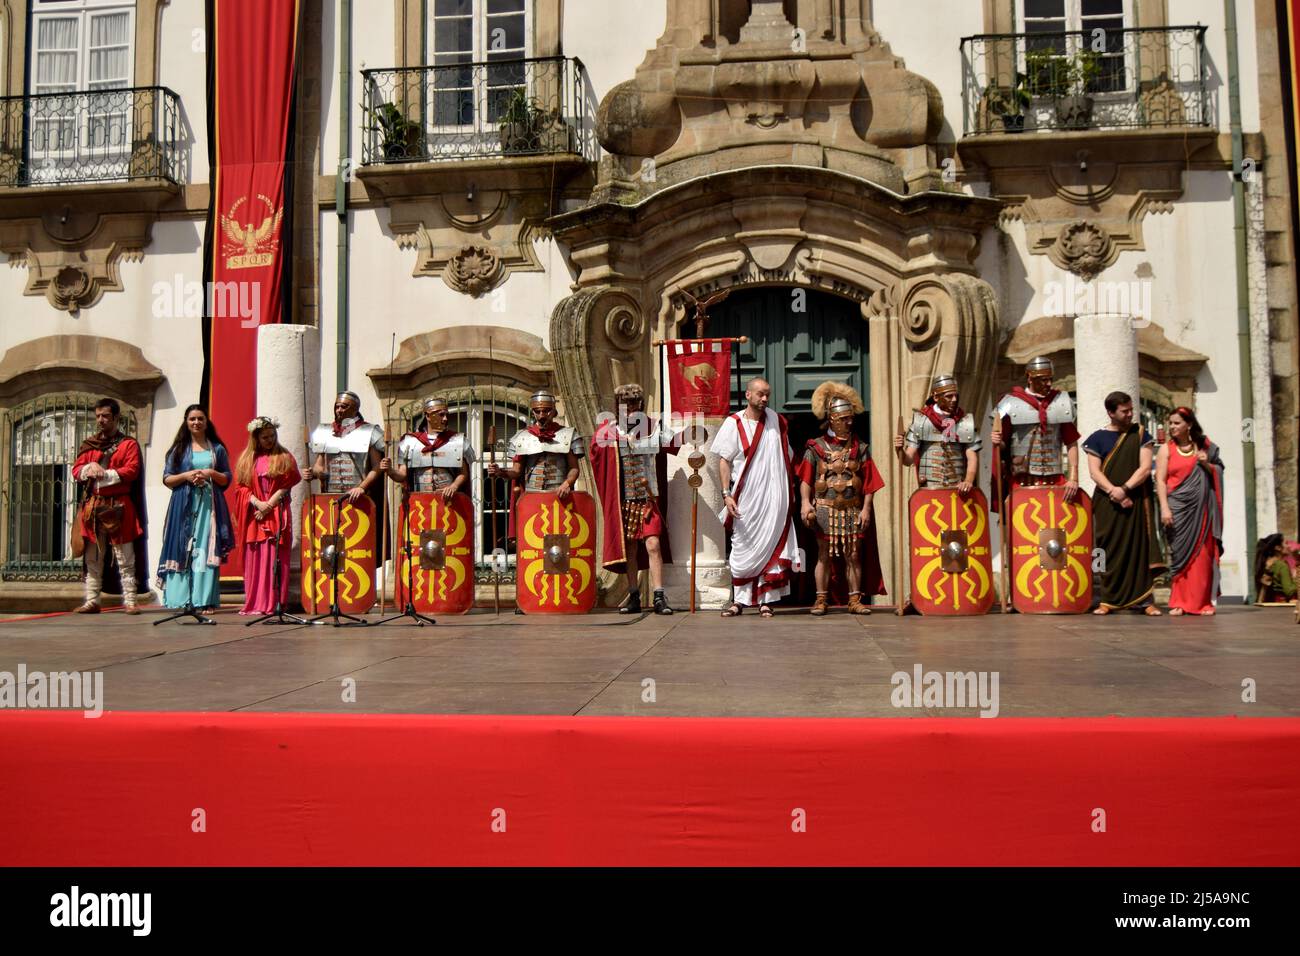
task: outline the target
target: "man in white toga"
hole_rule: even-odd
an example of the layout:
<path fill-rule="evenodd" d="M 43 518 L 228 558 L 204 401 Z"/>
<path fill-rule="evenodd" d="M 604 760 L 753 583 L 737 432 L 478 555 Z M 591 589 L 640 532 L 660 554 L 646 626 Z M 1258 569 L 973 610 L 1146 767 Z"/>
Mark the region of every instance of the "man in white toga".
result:
<path fill-rule="evenodd" d="M 763 378 L 754 378 L 746 385 L 746 409 L 726 417 L 710 449 L 719 456 L 720 483 L 724 491 L 724 509 L 718 517 L 732 532 L 732 546 L 729 561 L 734 590 L 734 600 L 721 614 L 725 617 L 740 616 L 744 606 L 758 605 L 761 617 L 773 617 L 772 605 L 790 592 L 790 574 L 804 571 L 804 555 L 797 545 L 791 502 L 794 469 L 786 419 L 768 408 L 772 388 Z"/>

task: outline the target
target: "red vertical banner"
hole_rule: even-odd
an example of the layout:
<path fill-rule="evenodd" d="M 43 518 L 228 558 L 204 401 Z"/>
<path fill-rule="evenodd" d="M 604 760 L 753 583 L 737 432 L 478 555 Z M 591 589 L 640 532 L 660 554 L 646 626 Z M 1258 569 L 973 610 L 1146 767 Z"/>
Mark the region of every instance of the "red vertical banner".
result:
<path fill-rule="evenodd" d="M 285 321 L 289 232 L 286 215 L 291 198 L 288 156 L 292 133 L 299 0 L 207 0 L 208 120 L 211 195 L 205 242 L 205 372 L 202 392 L 213 421 L 224 434 L 243 437 L 245 424 L 257 413 L 257 331 L 259 325 Z M 242 576 L 242 556 L 237 548 L 223 575 Z M 228 451 L 236 457 L 242 449 L 239 441 Z"/>
<path fill-rule="evenodd" d="M 695 340 L 671 340 L 664 343 L 667 353 L 668 376 L 673 413 L 684 415 L 725 416 L 730 410 L 731 341 L 724 339 L 699 339 Z"/>

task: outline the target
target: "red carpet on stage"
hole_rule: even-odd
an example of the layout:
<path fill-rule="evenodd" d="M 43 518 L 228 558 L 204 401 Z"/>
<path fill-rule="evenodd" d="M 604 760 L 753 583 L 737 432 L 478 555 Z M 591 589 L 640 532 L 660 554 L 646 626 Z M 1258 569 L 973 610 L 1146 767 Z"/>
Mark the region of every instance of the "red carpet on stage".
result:
<path fill-rule="evenodd" d="M 97 720 L 73 712 L 0 712 L 4 782 L 0 788 L 0 862 L 16 866 L 323 865 L 925 865 L 1295 866 L 1300 860 L 1300 719 L 805 719 L 589 718 L 107 712 Z M 1094 832 L 1096 810 L 1104 811 L 1105 832 Z"/>

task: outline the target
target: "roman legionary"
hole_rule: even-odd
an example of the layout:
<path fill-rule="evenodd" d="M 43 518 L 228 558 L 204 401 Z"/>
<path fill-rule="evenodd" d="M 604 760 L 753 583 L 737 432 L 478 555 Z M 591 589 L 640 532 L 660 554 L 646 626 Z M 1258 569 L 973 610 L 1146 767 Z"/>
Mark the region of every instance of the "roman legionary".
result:
<path fill-rule="evenodd" d="M 648 564 L 655 614 L 672 614 L 663 585 L 663 567 L 667 545 L 667 531 L 659 494 L 658 468 L 665 441 L 658 429 L 651 430 L 644 415 L 644 391 L 639 384 L 624 384 L 615 389 L 615 404 L 620 418 L 602 422 L 592 439 L 590 454 L 596 487 L 602 504 L 604 523 L 602 567 L 627 576 L 629 595 L 618 611 L 624 615 L 642 611 L 638 569 Z"/>
<path fill-rule="evenodd" d="M 865 409 L 857 390 L 844 383 L 830 381 L 816 388 L 812 401 L 813 412 L 822 420 L 824 435 L 808 441 L 798 471 L 802 501 L 802 517 L 806 525 L 816 530 L 818 557 L 814 572 L 817 592 L 811 615 L 824 616 L 829 609 L 833 560 L 842 559 L 848 586 L 847 607 L 850 614 L 863 615 L 871 613 L 863 592 L 884 593 L 872 516 L 872 496 L 885 485 L 871 457 L 868 444 L 854 433 L 854 418 Z"/>
<path fill-rule="evenodd" d="M 959 405 L 959 390 L 957 380 L 952 375 L 941 375 L 933 381 L 930 397 L 920 411 L 915 413 L 905 436 L 895 436 L 895 447 L 901 450 L 902 463 L 906 468 L 918 463 L 919 483 L 921 488 L 956 489 L 963 495 L 969 494 L 975 483 L 978 471 L 978 453 L 982 446 L 973 415 L 965 412 Z"/>
<path fill-rule="evenodd" d="M 733 601 L 721 612 L 724 617 L 740 616 L 746 606 L 758 605 L 760 616 L 766 619 L 775 615 L 771 605 L 789 593 L 791 573 L 804 571 L 804 554 L 798 547 L 792 512 L 794 467 L 786 419 L 768 408 L 771 386 L 763 378 L 754 378 L 746 385 L 746 408 L 725 418 L 710 448 L 719 457 L 720 485 L 724 490 L 724 508 L 718 516 L 732 535 L 729 559 L 733 588 Z"/>
<path fill-rule="evenodd" d="M 1101 575 L 1101 601 L 1094 613 L 1105 614 L 1124 609 L 1141 610 L 1148 616 L 1161 616 L 1153 600 L 1154 577 L 1162 562 L 1154 523 L 1152 473 L 1154 446 L 1152 437 L 1133 418 L 1133 400 L 1126 392 L 1111 392 L 1103 401 L 1111 423 L 1088 437 L 1083 444 L 1095 488 L 1092 498 L 1096 545 L 1105 557 L 1105 567 Z"/>
<path fill-rule="evenodd" d="M 384 446 L 382 429 L 365 421 L 360 412 L 360 398 L 352 391 L 339 392 L 334 404 L 334 422 L 319 425 L 311 437 L 311 450 L 316 456 L 312 466 L 302 472 L 305 481 L 319 480 L 323 482 L 322 494 L 347 495 L 354 504 L 364 495 L 370 495 L 379 507 L 378 494 L 381 488 L 378 483 Z"/>
<path fill-rule="evenodd" d="M 560 426 L 556 420 L 556 397 L 549 390 L 540 390 L 530 397 L 530 411 L 533 421 L 527 428 L 519 431 L 511 438 L 507 451 L 511 464 L 505 467 L 490 463 L 487 470 L 490 479 L 505 475 L 512 483 L 510 518 L 508 536 L 515 537 L 513 504 L 518 495 L 539 492 L 554 492 L 561 501 L 569 497 L 575 486 L 579 473 L 579 460 L 585 448 L 574 428 Z"/>
<path fill-rule="evenodd" d="M 1069 395 L 1052 387 L 1054 370 L 1049 358 L 1039 357 L 1031 360 L 1027 368 L 1027 386 L 1016 386 L 998 402 L 993 412 L 992 444 L 1000 451 L 1004 444 L 1009 446 L 1011 486 L 1064 486 L 1064 500 L 1072 501 L 1078 490 L 1078 439 L 1073 403 Z M 1068 460 L 1068 473 L 1062 470 L 1062 452 Z"/>
<path fill-rule="evenodd" d="M 138 442 L 120 431 L 120 404 L 112 398 L 102 398 L 94 407 L 98 432 L 82 441 L 71 477 L 78 483 L 78 511 L 71 544 L 73 556 L 82 556 L 85 602 L 74 610 L 78 613 L 100 613 L 100 591 L 122 594 L 125 614 L 137 614 L 138 583 L 148 577 L 145 541 L 145 507 L 142 476 L 143 458 Z"/>
<path fill-rule="evenodd" d="M 408 490 L 414 493 L 440 492 L 446 501 L 459 491 L 468 493 L 469 467 L 477 458 L 465 435 L 448 427 L 449 406 L 445 398 L 433 397 L 424 402 L 425 430 L 405 433 L 398 447 L 396 463 L 385 456 L 378 467 L 394 481 L 405 483 Z"/>

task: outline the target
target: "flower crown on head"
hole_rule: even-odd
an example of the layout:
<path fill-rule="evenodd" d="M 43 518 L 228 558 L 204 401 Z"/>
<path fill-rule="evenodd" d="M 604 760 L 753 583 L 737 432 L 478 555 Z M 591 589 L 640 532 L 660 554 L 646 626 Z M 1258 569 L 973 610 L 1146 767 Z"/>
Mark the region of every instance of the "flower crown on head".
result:
<path fill-rule="evenodd" d="M 279 421 L 273 418 L 266 416 L 258 416 L 248 423 L 247 428 L 248 432 L 252 434 L 264 428 L 268 428 L 278 429 L 280 425 Z"/>

